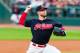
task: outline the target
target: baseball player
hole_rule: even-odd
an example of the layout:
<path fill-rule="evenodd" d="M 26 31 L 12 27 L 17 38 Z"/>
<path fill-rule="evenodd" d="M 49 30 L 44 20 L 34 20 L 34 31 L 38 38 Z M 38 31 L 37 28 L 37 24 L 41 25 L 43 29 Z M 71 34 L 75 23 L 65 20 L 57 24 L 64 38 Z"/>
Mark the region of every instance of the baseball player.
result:
<path fill-rule="evenodd" d="M 32 35 L 32 39 L 30 43 L 29 47 L 26 53 L 62 53 L 58 50 L 60 49 L 58 49 L 54 46 L 49 45 L 48 43 L 52 33 L 53 31 L 54 35 L 61 36 L 65 36 L 66 35 L 62 26 L 62 24 L 59 24 L 61 23 L 55 21 L 51 19 L 49 19 L 45 16 L 47 16 L 47 8 L 46 8 L 42 6 L 38 6 L 36 9 L 38 15 L 38 19 L 36 19 L 26 20 L 26 18 L 28 14 L 28 13 L 31 9 L 33 7 L 29 6 L 28 6 L 22 14 L 20 19 L 19 22 L 20 25 L 24 25 L 26 27 L 30 27 L 31 29 Z"/>

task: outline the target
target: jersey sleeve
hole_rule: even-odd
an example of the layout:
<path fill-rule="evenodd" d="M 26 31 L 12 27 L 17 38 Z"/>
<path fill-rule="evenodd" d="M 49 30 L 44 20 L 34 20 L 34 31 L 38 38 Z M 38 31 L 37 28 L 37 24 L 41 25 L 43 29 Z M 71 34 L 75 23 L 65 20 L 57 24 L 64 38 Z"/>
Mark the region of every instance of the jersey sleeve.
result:
<path fill-rule="evenodd" d="M 23 12 L 19 21 L 19 24 L 25 26 L 26 27 L 30 27 L 31 25 L 31 20 L 26 20 L 26 18 L 28 14 L 24 12 Z"/>
<path fill-rule="evenodd" d="M 62 24 L 62 23 L 55 21 L 54 22 L 54 28 L 57 28 L 55 27 L 59 28 L 59 29 L 64 31 L 65 30 Z"/>
<path fill-rule="evenodd" d="M 24 25 L 25 19 L 26 21 L 27 13 L 23 12 L 21 16 L 19 21 L 19 25 Z"/>
<path fill-rule="evenodd" d="M 55 22 L 54 26 L 57 27 L 61 28 L 62 26 L 63 25 L 59 22 Z"/>

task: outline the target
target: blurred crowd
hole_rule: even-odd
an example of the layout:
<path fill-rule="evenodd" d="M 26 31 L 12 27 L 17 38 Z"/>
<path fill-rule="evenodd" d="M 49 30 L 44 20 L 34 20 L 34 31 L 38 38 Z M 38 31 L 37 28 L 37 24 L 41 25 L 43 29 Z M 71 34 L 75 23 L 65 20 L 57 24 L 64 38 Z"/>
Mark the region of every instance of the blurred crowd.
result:
<path fill-rule="evenodd" d="M 62 5 L 80 5 L 80 0 L 44 0 L 47 2 L 51 4 L 52 5 L 59 5 L 57 4 Z M 14 2 L 12 3 L 17 3 L 25 5 L 27 4 L 31 4 L 29 3 L 33 0 L 13 0 Z M 39 0 L 35 0 L 37 1 Z"/>
<path fill-rule="evenodd" d="M 80 0 L 45 0 L 46 7 L 47 5 L 48 7 L 48 16 L 61 17 L 80 17 L 80 6 L 79 8 L 80 4 Z M 27 4 L 28 6 L 31 2 L 31 0 L 13 0 L 12 3 L 12 13 L 15 14 L 20 14 L 25 8 Z M 36 10 L 35 12 L 34 8 L 31 13 L 31 15 L 35 15 Z M 38 0 L 36 0 L 36 1 L 37 1 Z M 13 3 L 13 1 L 14 1 L 14 2 Z"/>

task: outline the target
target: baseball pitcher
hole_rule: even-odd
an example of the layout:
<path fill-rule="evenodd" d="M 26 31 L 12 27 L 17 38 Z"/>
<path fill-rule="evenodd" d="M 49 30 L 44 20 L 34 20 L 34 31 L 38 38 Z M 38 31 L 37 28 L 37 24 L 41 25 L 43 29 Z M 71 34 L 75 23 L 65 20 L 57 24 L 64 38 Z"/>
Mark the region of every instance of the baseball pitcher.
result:
<path fill-rule="evenodd" d="M 58 49 L 54 46 L 49 45 L 48 43 L 52 33 L 54 33 L 54 35 L 61 36 L 66 36 L 66 35 L 63 28 L 61 23 L 58 22 L 51 19 L 49 19 L 45 16 L 47 16 L 47 8 L 46 8 L 42 6 L 37 6 L 36 10 L 38 15 L 38 19 L 36 19 L 26 20 L 26 18 L 28 14 L 28 13 L 32 8 L 31 4 L 30 6 L 28 6 L 22 14 L 20 19 L 19 22 L 20 25 L 24 25 L 26 27 L 30 27 L 31 29 L 32 34 L 32 38 L 28 49 L 26 53 L 61 53 L 59 49 Z"/>

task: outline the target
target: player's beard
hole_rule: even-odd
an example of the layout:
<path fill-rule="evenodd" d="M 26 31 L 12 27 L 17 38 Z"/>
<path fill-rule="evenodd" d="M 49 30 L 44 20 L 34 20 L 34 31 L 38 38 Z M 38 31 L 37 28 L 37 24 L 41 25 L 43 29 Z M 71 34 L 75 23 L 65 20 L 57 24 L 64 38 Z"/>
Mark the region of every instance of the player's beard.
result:
<path fill-rule="evenodd" d="M 46 15 L 41 15 L 41 17 L 46 18 L 48 16 Z"/>

